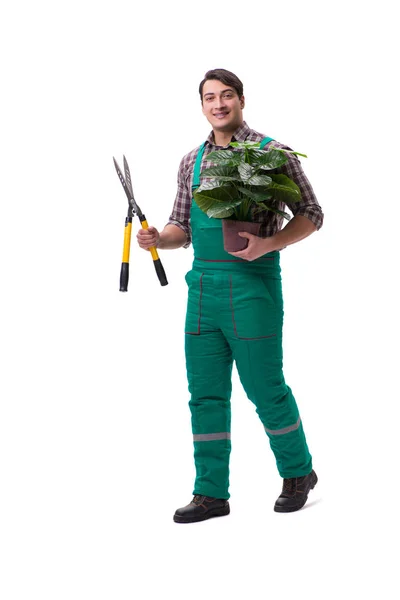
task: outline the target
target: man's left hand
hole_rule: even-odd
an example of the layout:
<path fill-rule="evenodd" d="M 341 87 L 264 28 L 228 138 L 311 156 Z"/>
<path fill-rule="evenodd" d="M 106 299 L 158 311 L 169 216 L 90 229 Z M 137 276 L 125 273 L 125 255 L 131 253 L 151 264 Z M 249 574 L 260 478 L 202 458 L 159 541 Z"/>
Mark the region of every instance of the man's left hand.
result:
<path fill-rule="evenodd" d="M 244 238 L 248 238 L 248 246 L 243 250 L 236 252 L 230 252 L 230 254 L 236 257 L 241 258 L 245 260 L 252 261 L 267 253 L 275 250 L 271 242 L 271 238 L 262 238 L 247 232 L 239 232 L 238 235 Z"/>

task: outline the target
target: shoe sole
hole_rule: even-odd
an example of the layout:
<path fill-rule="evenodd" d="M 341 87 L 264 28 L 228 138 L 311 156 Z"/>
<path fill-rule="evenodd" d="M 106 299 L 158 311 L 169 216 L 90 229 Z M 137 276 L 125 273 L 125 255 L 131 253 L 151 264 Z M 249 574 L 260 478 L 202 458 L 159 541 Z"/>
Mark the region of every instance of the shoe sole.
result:
<path fill-rule="evenodd" d="M 302 503 L 294 507 L 284 507 L 277 505 L 274 506 L 274 511 L 276 512 L 285 513 L 294 512 L 299 510 L 304 507 L 308 499 L 308 493 L 307 495 Z M 318 477 L 315 473 L 315 479 L 312 484 L 309 491 L 313 490 L 318 481 Z"/>
<path fill-rule="evenodd" d="M 229 505 L 229 506 L 218 509 L 211 510 L 207 512 L 203 515 L 194 517 L 188 517 L 180 516 L 175 514 L 173 518 L 174 522 L 179 523 L 190 523 L 202 521 L 206 520 L 210 518 L 215 517 L 225 516 L 230 513 L 230 509 Z"/>

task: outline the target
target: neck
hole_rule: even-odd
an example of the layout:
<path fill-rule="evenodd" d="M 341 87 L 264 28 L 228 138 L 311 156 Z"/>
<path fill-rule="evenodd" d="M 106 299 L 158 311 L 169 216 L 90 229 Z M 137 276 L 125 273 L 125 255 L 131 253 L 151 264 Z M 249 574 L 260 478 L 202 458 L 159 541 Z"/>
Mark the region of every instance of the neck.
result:
<path fill-rule="evenodd" d="M 224 146 L 228 145 L 231 141 L 233 134 L 236 129 L 232 131 L 222 131 L 218 130 L 218 131 L 214 130 L 213 133 L 214 133 L 214 137 L 215 145 L 220 146 Z"/>

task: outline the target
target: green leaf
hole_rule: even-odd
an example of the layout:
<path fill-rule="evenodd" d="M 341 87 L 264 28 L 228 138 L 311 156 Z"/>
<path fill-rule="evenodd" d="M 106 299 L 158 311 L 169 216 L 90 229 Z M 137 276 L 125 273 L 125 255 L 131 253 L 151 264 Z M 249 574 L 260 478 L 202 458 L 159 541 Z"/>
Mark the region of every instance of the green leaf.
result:
<path fill-rule="evenodd" d="M 288 203 L 293 202 L 297 202 L 301 200 L 301 197 L 299 193 L 291 187 L 277 184 L 272 184 L 269 188 L 273 196 L 274 200 L 281 202 Z"/>
<path fill-rule="evenodd" d="M 219 150 L 212 152 L 206 157 L 207 161 L 213 162 L 219 165 L 232 166 L 239 164 L 241 161 L 241 155 L 240 153 L 228 150 Z"/>
<path fill-rule="evenodd" d="M 244 141 L 246 142 L 231 142 L 229 145 L 236 148 L 240 148 L 242 149 L 259 147 L 260 146 L 260 142 L 250 142 Z"/>
<path fill-rule="evenodd" d="M 198 187 L 196 191 L 199 192 L 203 192 L 201 191 L 227 186 L 231 186 L 232 184 L 231 178 L 222 179 L 216 178 L 214 178 L 207 181 L 202 182 L 200 186 Z"/>
<path fill-rule="evenodd" d="M 256 213 L 260 212 L 265 209 L 275 213 L 278 214 L 283 217 L 287 220 L 291 220 L 291 216 L 287 213 L 285 212 L 270 206 L 271 205 L 263 204 L 259 204 L 254 211 Z"/>
<path fill-rule="evenodd" d="M 210 167 L 203 170 L 201 174 L 201 178 L 205 177 L 209 178 L 210 177 L 217 177 L 222 180 L 238 180 L 240 179 L 237 168 L 229 166 L 219 165 L 220 166 Z"/>
<path fill-rule="evenodd" d="M 258 157 L 259 157 L 264 155 L 266 151 L 259 148 L 251 148 L 246 152 L 248 152 L 249 162 L 254 166 L 256 165 Z M 235 152 L 238 153 L 242 151 L 240 151 Z"/>
<path fill-rule="evenodd" d="M 293 190 L 297 190 L 300 195 L 300 190 L 296 183 L 290 178 L 284 174 L 270 174 L 270 176 L 269 176 L 272 180 L 274 182 L 278 184 L 288 186 L 292 188 Z"/>
<path fill-rule="evenodd" d="M 270 176 L 273 182 L 269 187 L 269 189 L 273 195 L 274 199 L 278 201 L 286 203 L 289 202 L 297 202 L 301 200 L 301 193 L 299 188 L 296 183 L 284 174 L 275 174 Z"/>
<path fill-rule="evenodd" d="M 243 162 L 239 164 L 237 169 L 239 173 L 242 180 L 245 181 L 249 179 L 253 174 L 254 172 L 254 168 L 249 164 Z"/>
<path fill-rule="evenodd" d="M 287 156 L 275 150 L 270 150 L 268 151 L 264 151 L 261 156 L 255 157 L 253 163 L 258 167 L 264 170 L 270 170 L 275 169 L 280 167 L 288 161 Z"/>
<path fill-rule="evenodd" d="M 269 188 L 260 189 L 255 191 L 247 188 L 243 186 L 238 186 L 237 190 L 245 196 L 257 203 L 263 202 L 266 200 L 272 199 L 273 197 L 272 193 L 269 190 Z"/>
<path fill-rule="evenodd" d="M 240 204 L 242 200 L 238 199 L 231 202 L 221 202 L 215 205 L 208 210 L 206 214 L 211 218 L 226 218 L 230 216 L 234 213 L 234 208 Z"/>
<path fill-rule="evenodd" d="M 213 207 L 215 208 L 211 209 L 206 213 L 209 218 L 227 218 L 233 215 L 234 214 L 234 210 L 233 208 L 229 209 L 224 209 L 220 211 L 219 212 L 218 207 Z"/>
<path fill-rule="evenodd" d="M 291 150 L 283 149 L 284 148 L 279 148 L 275 146 L 271 146 L 269 147 L 282 153 L 292 154 L 303 157 L 308 158 L 305 154 Z"/>
<path fill-rule="evenodd" d="M 271 177 L 270 177 L 266 175 L 256 175 L 258 174 L 254 175 L 246 181 L 246 184 L 258 186 L 268 186 L 272 181 Z"/>
<path fill-rule="evenodd" d="M 211 189 L 207 189 L 202 191 L 196 190 L 193 194 L 193 198 L 201 210 L 206 213 L 212 208 L 222 202 L 229 203 L 234 201 L 240 203 L 235 187 L 226 185 L 222 187 Z"/>

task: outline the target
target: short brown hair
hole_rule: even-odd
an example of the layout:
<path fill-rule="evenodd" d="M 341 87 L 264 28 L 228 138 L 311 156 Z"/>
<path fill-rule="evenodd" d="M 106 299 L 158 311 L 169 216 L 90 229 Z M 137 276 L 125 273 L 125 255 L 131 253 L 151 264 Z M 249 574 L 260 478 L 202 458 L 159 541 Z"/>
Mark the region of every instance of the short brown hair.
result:
<path fill-rule="evenodd" d="M 217 80 L 235 89 L 240 99 L 243 95 L 243 85 L 239 78 L 233 73 L 227 70 L 223 69 L 214 69 L 208 71 L 205 75 L 199 86 L 199 93 L 202 102 L 203 98 L 202 95 L 204 83 L 209 80 Z"/>

